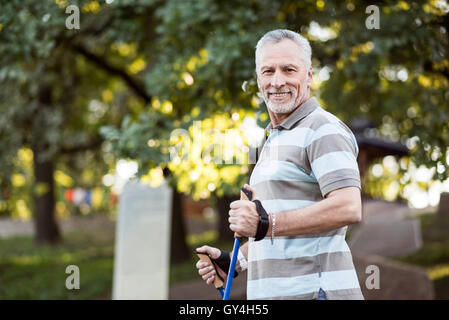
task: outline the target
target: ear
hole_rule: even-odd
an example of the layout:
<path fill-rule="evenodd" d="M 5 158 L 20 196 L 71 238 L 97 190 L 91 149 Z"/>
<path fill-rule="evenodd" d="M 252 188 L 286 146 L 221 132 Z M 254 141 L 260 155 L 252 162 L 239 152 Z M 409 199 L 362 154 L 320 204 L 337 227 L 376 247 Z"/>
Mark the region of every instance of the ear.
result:
<path fill-rule="evenodd" d="M 309 88 L 312 86 L 313 78 L 312 70 L 312 66 L 310 66 L 310 67 L 307 74 L 307 84 Z"/>

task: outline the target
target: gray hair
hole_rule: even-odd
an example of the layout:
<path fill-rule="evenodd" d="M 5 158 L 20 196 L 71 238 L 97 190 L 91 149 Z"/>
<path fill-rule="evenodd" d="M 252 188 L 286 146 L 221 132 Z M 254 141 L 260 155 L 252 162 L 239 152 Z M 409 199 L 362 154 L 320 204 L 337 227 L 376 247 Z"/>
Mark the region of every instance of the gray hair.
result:
<path fill-rule="evenodd" d="M 258 62 L 260 58 L 260 52 L 262 48 L 267 44 L 275 44 L 280 42 L 285 39 L 289 39 L 295 42 L 301 49 L 301 54 L 307 70 L 311 65 L 311 59 L 312 51 L 309 42 L 306 38 L 302 36 L 298 33 L 290 30 L 284 29 L 278 29 L 267 32 L 258 42 L 256 46 L 255 54 L 256 72 L 257 70 Z"/>

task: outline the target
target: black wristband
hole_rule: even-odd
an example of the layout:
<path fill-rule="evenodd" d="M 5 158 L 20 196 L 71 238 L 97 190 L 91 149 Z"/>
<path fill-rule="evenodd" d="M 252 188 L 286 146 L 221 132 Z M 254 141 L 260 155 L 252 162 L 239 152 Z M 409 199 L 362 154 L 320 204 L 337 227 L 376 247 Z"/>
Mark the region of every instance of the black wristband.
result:
<path fill-rule="evenodd" d="M 259 221 L 255 237 L 255 241 L 263 240 L 262 239 L 266 236 L 269 226 L 269 217 L 267 213 L 259 200 L 255 200 L 253 201 L 256 205 L 257 211 L 259 215 Z"/>
<path fill-rule="evenodd" d="M 230 257 L 230 253 L 226 251 L 220 250 L 221 254 L 220 255 L 217 259 L 212 259 L 213 262 L 221 269 L 225 272 L 228 272 L 231 261 Z M 234 273 L 234 278 L 238 276 L 238 274 L 236 270 Z"/>

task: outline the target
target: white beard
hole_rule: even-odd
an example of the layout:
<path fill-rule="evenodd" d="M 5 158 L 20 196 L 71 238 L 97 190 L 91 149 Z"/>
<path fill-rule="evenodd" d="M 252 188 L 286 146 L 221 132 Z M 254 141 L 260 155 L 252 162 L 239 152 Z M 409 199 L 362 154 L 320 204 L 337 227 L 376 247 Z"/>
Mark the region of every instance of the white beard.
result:
<path fill-rule="evenodd" d="M 297 100 L 298 94 L 296 90 L 291 90 L 291 92 L 295 92 L 292 95 L 291 99 L 286 103 L 273 103 L 273 102 L 269 100 L 268 95 L 266 96 L 262 94 L 261 95 L 265 103 L 270 110 L 272 112 L 276 114 L 284 114 L 292 112 L 297 107 L 299 103 L 302 99 L 305 93 L 305 92 L 302 94 L 299 100 Z"/>

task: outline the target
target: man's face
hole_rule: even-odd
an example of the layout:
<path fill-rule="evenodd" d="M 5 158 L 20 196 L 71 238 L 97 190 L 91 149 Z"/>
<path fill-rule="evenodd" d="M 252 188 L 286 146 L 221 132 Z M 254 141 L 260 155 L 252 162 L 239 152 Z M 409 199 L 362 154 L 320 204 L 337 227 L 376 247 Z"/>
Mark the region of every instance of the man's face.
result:
<path fill-rule="evenodd" d="M 257 79 L 259 89 L 267 106 L 271 112 L 278 114 L 283 114 L 292 112 L 303 100 L 308 98 L 312 81 L 312 76 L 311 67 L 307 70 L 301 55 L 301 48 L 295 43 L 289 39 L 285 39 L 280 42 L 275 44 L 268 44 L 261 48 L 258 64 Z"/>

